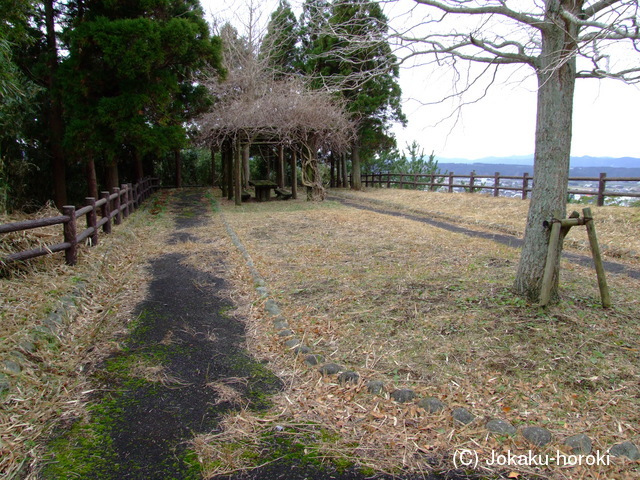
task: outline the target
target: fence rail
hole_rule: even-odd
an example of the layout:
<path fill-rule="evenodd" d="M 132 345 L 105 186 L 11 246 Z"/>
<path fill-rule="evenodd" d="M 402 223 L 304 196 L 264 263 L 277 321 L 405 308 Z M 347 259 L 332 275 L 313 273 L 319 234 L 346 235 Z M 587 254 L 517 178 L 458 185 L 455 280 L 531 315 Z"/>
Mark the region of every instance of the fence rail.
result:
<path fill-rule="evenodd" d="M 473 172 L 467 175 L 457 175 L 452 172 L 445 174 L 419 174 L 397 173 L 377 173 L 360 175 L 363 186 L 376 186 L 391 188 L 393 184 L 401 188 L 416 188 L 425 187 L 431 190 L 446 188 L 449 193 L 453 193 L 457 189 L 463 189 L 471 193 L 483 191 L 492 192 L 494 196 L 498 197 L 501 191 L 512 191 L 521 192 L 522 199 L 527 199 L 529 194 L 532 190 L 534 179 L 528 172 L 520 176 L 501 175 L 498 171 L 493 175 L 479 175 Z M 602 173 L 597 177 L 570 177 L 568 182 L 581 181 L 598 182 L 597 190 L 575 189 L 569 188 L 568 194 L 592 195 L 596 196 L 598 206 L 603 206 L 605 197 L 631 197 L 640 198 L 640 192 L 632 192 L 610 191 L 606 190 L 606 182 L 634 182 L 640 184 L 640 178 L 630 177 L 607 177 L 606 173 Z M 516 180 L 519 185 L 501 185 L 502 180 Z M 489 179 L 493 181 L 492 186 L 481 183 L 483 179 Z M 468 179 L 468 183 L 456 183 L 456 179 Z"/>
<path fill-rule="evenodd" d="M 100 227 L 106 235 L 112 232 L 112 224 L 118 225 L 136 209 L 158 188 L 158 179 L 146 177 L 135 184 L 122 184 L 121 188 L 114 187 L 111 193 L 105 191 L 101 192 L 101 198 L 97 200 L 92 197 L 86 197 L 86 206 L 78 209 L 74 206 L 63 206 L 62 215 L 53 217 L 22 221 L 0 225 L 0 234 L 22 231 L 60 224 L 63 225 L 63 242 L 55 244 L 14 253 L 0 259 L 3 264 L 8 264 L 62 251 L 65 251 L 65 260 L 68 265 L 75 265 L 77 261 L 77 255 L 78 245 L 90 237 L 90 245 L 97 245 L 99 241 L 98 234 Z M 78 224 L 77 219 L 86 216 L 86 228 L 77 234 Z M 102 217 L 98 220 L 98 211 Z"/>

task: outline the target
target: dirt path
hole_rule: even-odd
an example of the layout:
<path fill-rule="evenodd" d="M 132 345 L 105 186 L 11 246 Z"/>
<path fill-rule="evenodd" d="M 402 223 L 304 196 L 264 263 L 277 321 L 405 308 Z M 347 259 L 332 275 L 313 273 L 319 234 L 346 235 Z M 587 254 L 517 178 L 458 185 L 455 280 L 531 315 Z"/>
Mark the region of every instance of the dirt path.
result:
<path fill-rule="evenodd" d="M 279 379 L 243 350 L 244 324 L 226 314 L 234 306 L 219 293 L 227 286 L 225 278 L 200 271 L 184 263 L 185 254 L 170 253 L 157 258 L 149 265 L 152 277 L 147 298 L 137 306 L 135 313 L 137 318 L 123 349 L 106 360 L 94 374 L 98 387 L 89 407 L 91 419 L 77 422 L 51 444 L 54 457 L 39 475 L 44 479 L 76 478 L 161 480 L 201 478 L 200 466 L 188 448 L 188 442 L 195 434 L 214 431 L 220 419 L 227 411 L 246 405 L 255 410 L 269 407 L 268 395 L 280 390 L 282 385 Z M 174 210 L 176 229 L 169 242 L 173 244 L 188 241 L 207 242 L 190 232 L 202 222 L 214 220 L 207 216 L 208 204 L 202 201 L 200 192 L 182 193 Z M 209 260 L 224 268 L 224 258 L 212 248 Z"/>

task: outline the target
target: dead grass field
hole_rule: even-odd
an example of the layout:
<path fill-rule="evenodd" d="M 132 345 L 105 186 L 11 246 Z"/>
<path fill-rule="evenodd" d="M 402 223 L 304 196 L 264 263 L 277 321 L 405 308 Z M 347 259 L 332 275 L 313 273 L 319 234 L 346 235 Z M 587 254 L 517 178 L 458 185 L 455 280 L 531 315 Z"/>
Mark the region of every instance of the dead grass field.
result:
<path fill-rule="evenodd" d="M 347 198 L 364 200 L 389 207 L 428 215 L 438 219 L 453 221 L 473 228 L 516 235 L 522 238 L 524 231 L 529 204 L 528 200 L 513 199 L 482 194 L 432 192 L 379 188 L 370 188 L 356 194 L 350 191 L 334 190 L 334 194 Z M 603 254 L 611 260 L 620 259 L 640 265 L 640 209 L 636 207 L 604 206 L 589 206 L 592 211 L 599 237 L 600 246 Z M 565 240 L 565 247 L 589 254 L 589 243 L 584 229 L 573 229 Z M 582 209 L 587 205 L 567 204 L 567 212 L 577 211 L 582 215 Z"/>
<path fill-rule="evenodd" d="M 328 360 L 358 371 L 363 380 L 383 380 L 388 393 L 395 388 L 412 388 L 422 397 L 435 396 L 449 407 L 441 414 L 431 415 L 411 404 L 398 404 L 367 392 L 363 382 L 356 386 L 342 386 L 305 367 L 301 359 L 283 355 L 281 346 L 259 309 L 255 309 L 252 327 L 255 354 L 269 358 L 282 377 L 289 379 L 289 388 L 279 401 L 280 417 L 296 424 L 315 421 L 340 435 L 341 440 L 326 451 L 327 456 L 357 459 L 362 465 L 386 469 L 401 467 L 425 469 L 447 459 L 456 448 L 472 448 L 489 459 L 491 450 L 526 453 L 532 447 L 520 437 L 494 436 L 482 427 L 488 419 L 503 418 L 518 428 L 533 425 L 549 428 L 555 440 L 537 453 L 555 454 L 566 437 L 583 432 L 593 440 L 593 450 L 606 452 L 613 444 L 628 440 L 640 445 L 639 389 L 640 282 L 624 276 L 608 275 L 614 308 L 602 310 L 593 270 L 563 262 L 561 279 L 562 303 L 543 310 L 525 302 L 511 292 L 519 251 L 485 240 L 452 233 L 412 221 L 342 206 L 331 201 L 313 205 L 302 201 L 256 203 L 236 207 L 222 200 L 223 213 L 251 255 L 256 266 L 298 337 Z M 411 208 L 485 229 L 522 232 L 526 215 L 526 202 L 482 196 L 380 190 L 346 194 L 352 198 Z M 593 209 L 599 235 L 619 260 L 634 264 L 639 218 L 637 209 Z M 523 467 L 517 472 L 560 478 L 637 478 L 639 464 L 616 458 L 609 467 L 588 467 L 535 469 Z M 449 408 L 465 407 L 478 417 L 466 427 L 454 426 Z M 240 417 L 228 420 L 231 429 L 247 422 Z"/>

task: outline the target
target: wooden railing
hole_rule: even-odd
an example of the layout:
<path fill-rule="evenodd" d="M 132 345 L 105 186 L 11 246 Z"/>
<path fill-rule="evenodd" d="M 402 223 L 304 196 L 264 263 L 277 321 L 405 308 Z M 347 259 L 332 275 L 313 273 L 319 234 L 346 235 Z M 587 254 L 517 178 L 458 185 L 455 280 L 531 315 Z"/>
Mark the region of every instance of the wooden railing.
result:
<path fill-rule="evenodd" d="M 444 189 L 452 194 L 456 189 L 473 193 L 483 191 L 491 192 L 494 196 L 498 197 L 501 191 L 512 191 L 521 192 L 522 199 L 527 199 L 529 194 L 532 190 L 534 178 L 527 173 L 520 176 L 501 175 L 498 171 L 493 175 L 479 175 L 473 172 L 467 175 L 457 175 L 451 172 L 446 174 L 417 174 L 395 173 L 378 173 L 360 175 L 363 186 L 375 186 L 391 188 L 393 186 L 400 188 L 425 188 L 431 190 Z M 602 206 L 606 197 L 631 197 L 640 198 L 640 192 L 607 191 L 606 186 L 607 182 L 631 182 L 640 183 L 640 178 L 626 177 L 607 177 L 605 173 L 601 173 L 599 177 L 570 177 L 568 182 L 577 181 L 589 181 L 598 183 L 597 189 L 591 190 L 569 188 L 568 194 L 592 195 L 596 197 L 597 205 Z M 501 185 L 501 180 L 515 180 L 519 184 L 509 186 Z M 483 184 L 483 179 L 492 179 L 492 185 Z M 466 179 L 461 182 L 456 183 L 456 179 Z"/>
<path fill-rule="evenodd" d="M 123 184 L 120 188 L 114 187 L 112 193 L 103 190 L 99 201 L 92 197 L 86 197 L 86 206 L 78 209 L 74 206 L 63 206 L 62 215 L 58 216 L 17 222 L 0 225 L 0 234 L 21 231 L 59 224 L 63 224 L 63 242 L 56 244 L 10 254 L 0 259 L 1 263 L 8 264 L 58 252 L 65 251 L 65 260 L 68 265 L 76 265 L 78 245 L 88 238 L 91 246 L 97 245 L 99 240 L 98 234 L 100 227 L 106 235 L 112 232 L 112 224 L 118 225 L 136 209 L 158 188 L 158 179 L 145 178 L 134 184 Z M 78 224 L 77 219 L 86 215 L 86 228 L 78 234 Z"/>

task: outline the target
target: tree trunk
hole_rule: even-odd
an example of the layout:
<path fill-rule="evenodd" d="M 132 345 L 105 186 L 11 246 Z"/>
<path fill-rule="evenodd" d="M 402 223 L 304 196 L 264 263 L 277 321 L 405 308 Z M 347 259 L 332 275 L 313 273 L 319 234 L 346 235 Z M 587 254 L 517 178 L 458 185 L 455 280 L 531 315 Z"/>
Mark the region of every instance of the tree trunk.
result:
<path fill-rule="evenodd" d="M 297 185 L 298 181 L 297 174 L 297 153 L 293 148 L 290 153 L 291 157 L 290 159 L 291 173 L 291 190 L 293 199 L 297 199 Z"/>
<path fill-rule="evenodd" d="M 251 146 L 249 142 L 248 142 L 242 146 L 242 188 L 247 189 L 249 188 L 250 174 L 250 162 L 249 164 L 250 156 L 250 148 Z"/>
<path fill-rule="evenodd" d="M 348 174 L 347 163 L 347 155 L 346 153 L 341 155 L 342 169 L 342 187 L 344 188 L 348 188 L 349 186 Z"/>
<path fill-rule="evenodd" d="M 352 163 L 352 181 L 351 188 L 355 190 L 361 190 L 362 188 L 360 173 L 360 150 L 359 139 L 354 142 L 352 149 L 351 155 Z"/>
<path fill-rule="evenodd" d="M 108 191 L 112 192 L 114 187 L 120 187 L 119 183 L 118 166 L 115 161 L 107 165 L 106 174 L 106 183 Z"/>
<path fill-rule="evenodd" d="M 144 176 L 144 172 L 143 161 L 139 153 L 136 150 L 135 157 L 135 161 L 134 159 L 135 165 L 135 173 L 134 177 L 136 182 L 141 181 Z"/>
<path fill-rule="evenodd" d="M 66 180 L 66 168 L 64 151 L 62 145 L 64 134 L 63 110 L 57 86 L 58 55 L 55 25 L 55 16 L 53 0 L 46 0 L 44 3 L 47 45 L 47 84 L 49 104 L 48 118 L 49 128 L 49 143 L 52 162 L 53 192 L 56 205 L 60 209 L 67 203 Z"/>
<path fill-rule="evenodd" d="M 330 156 L 330 188 L 335 188 L 336 184 L 335 179 L 335 173 L 336 157 L 334 153 L 332 152 Z"/>
<path fill-rule="evenodd" d="M 174 152 L 175 175 L 175 181 L 177 189 L 182 187 L 182 173 L 181 154 L 180 150 L 176 149 Z"/>
<path fill-rule="evenodd" d="M 85 166 L 86 177 L 87 187 L 87 192 L 89 197 L 93 197 L 94 199 L 99 200 L 98 192 L 97 179 L 94 160 L 91 155 L 87 160 Z"/>
<path fill-rule="evenodd" d="M 244 148 L 241 146 L 239 141 L 236 141 L 235 149 L 234 154 L 234 181 L 233 196 L 234 194 L 235 205 L 241 205 L 242 199 L 241 200 L 242 188 L 242 178 L 243 156 Z"/>
<path fill-rule="evenodd" d="M 227 191 L 227 199 L 230 200 L 233 198 L 234 186 L 234 164 L 235 152 L 238 147 L 236 142 L 231 140 L 227 140 L 226 147 L 227 152 L 226 157 L 226 165 Z"/>
<path fill-rule="evenodd" d="M 278 145 L 277 163 L 276 170 L 276 182 L 279 188 L 284 188 L 284 180 L 285 176 L 284 165 L 285 165 L 284 158 L 284 149 L 283 145 Z"/>
<path fill-rule="evenodd" d="M 553 218 L 565 218 L 566 209 L 572 129 L 572 119 L 576 69 L 575 56 L 566 57 L 574 46 L 573 39 L 577 37 L 577 31 L 566 31 L 564 22 L 559 18 L 549 18 L 556 13 L 548 13 L 546 27 L 542 35 L 542 53 L 537 67 L 539 83 L 535 143 L 534 183 L 525 232 L 524 243 L 515 282 L 515 288 L 518 293 L 536 303 L 539 299 L 549 241 L 549 231 L 542 223 Z M 554 268 L 554 285 L 552 291 L 552 299 L 557 298 L 560 253 L 562 249 L 562 238 L 558 245 L 557 258 Z M 570 0 L 563 0 L 567 5 Z"/>
<path fill-rule="evenodd" d="M 217 148 L 214 143 L 210 146 L 211 160 L 211 182 L 212 187 L 215 187 L 218 182 L 217 181 L 216 160 L 216 156 Z"/>

